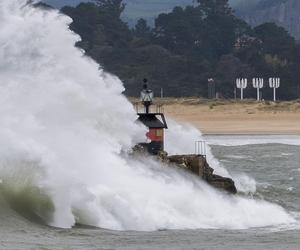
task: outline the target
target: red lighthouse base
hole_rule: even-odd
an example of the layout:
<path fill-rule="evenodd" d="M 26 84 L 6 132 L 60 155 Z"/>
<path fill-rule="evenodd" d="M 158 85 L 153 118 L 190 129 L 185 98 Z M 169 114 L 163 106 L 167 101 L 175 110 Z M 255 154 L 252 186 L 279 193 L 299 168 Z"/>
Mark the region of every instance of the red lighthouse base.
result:
<path fill-rule="evenodd" d="M 164 150 L 164 131 L 167 127 L 164 116 L 162 113 L 150 113 L 152 114 L 146 113 L 139 113 L 139 121 L 149 128 L 149 130 L 146 135 L 148 140 L 150 140 L 150 143 L 141 143 L 142 146 L 147 149 L 147 150 L 150 154 L 157 155 L 159 152 Z M 162 120 L 157 119 L 160 116 Z"/>

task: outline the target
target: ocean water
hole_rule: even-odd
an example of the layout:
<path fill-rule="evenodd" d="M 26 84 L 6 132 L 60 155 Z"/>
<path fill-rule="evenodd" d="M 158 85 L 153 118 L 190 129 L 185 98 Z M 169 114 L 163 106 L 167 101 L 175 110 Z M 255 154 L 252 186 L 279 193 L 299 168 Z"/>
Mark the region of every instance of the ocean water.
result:
<path fill-rule="evenodd" d="M 179 124 L 168 119 L 169 129 L 166 134 L 166 149 L 171 154 L 193 153 L 195 141 L 207 140 L 211 146 L 207 148 L 207 159 L 217 174 L 233 178 L 240 195 L 233 196 L 214 189 L 196 177 L 182 171 L 167 167 L 151 157 L 131 156 L 131 148 L 138 142 L 145 140 L 146 129 L 135 122 L 137 117 L 132 105 L 123 95 L 124 87 L 118 78 L 109 74 L 74 45 L 80 38 L 69 30 L 70 19 L 55 10 L 48 11 L 35 8 L 25 0 L 1 0 L 0 6 L 0 249 L 171 249 L 236 248 L 238 244 L 243 249 L 271 248 L 294 249 L 297 244 L 299 231 L 299 187 L 298 144 L 289 142 L 298 138 L 267 138 L 256 138 L 255 144 L 252 137 L 232 137 L 204 138 L 198 130 L 186 124 Z"/>
<path fill-rule="evenodd" d="M 251 194 L 238 194 L 256 199 L 263 199 L 280 205 L 299 220 L 290 224 L 252 228 L 241 230 L 229 229 L 164 230 L 148 232 L 128 231 L 115 231 L 77 225 L 72 229 L 60 229 L 51 227 L 26 219 L 18 213 L 2 206 L 0 230 L 0 249 L 100 249 L 201 249 L 299 249 L 300 239 L 300 228 L 299 224 L 300 206 L 300 146 L 276 143 L 265 144 L 263 140 L 272 138 L 266 135 L 259 144 L 227 146 L 219 145 L 211 146 L 214 156 L 233 174 L 239 176 L 245 175 L 256 180 L 256 190 Z M 221 136 L 208 137 L 207 140 L 221 143 L 225 138 Z M 242 140 L 242 136 L 232 136 L 231 139 Z"/>

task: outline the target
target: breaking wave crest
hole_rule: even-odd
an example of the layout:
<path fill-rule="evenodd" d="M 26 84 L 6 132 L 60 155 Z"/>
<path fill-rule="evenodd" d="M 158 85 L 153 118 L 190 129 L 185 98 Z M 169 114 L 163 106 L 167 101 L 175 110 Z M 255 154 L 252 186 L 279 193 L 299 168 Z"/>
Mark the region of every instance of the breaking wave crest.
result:
<path fill-rule="evenodd" d="M 2 0 L 0 4 L 0 112 L 0 191 L 10 206 L 22 215 L 56 227 L 71 228 L 77 223 L 105 228 L 120 230 L 147 230 L 201 228 L 225 228 L 234 229 L 267 226 L 292 223 L 295 219 L 280 206 L 262 201 L 223 194 L 213 189 L 195 177 L 175 169 L 170 169 L 150 158 L 133 158 L 127 153 L 135 143 L 144 140 L 145 129 L 135 123 L 136 115 L 132 106 L 122 94 L 124 89 L 119 79 L 106 73 L 95 63 L 74 46 L 79 38 L 67 28 L 71 20 L 56 11 L 45 11 L 34 8 L 23 0 Z M 202 136 L 199 131 L 171 122 L 171 128 L 167 138 L 169 151 L 173 153 L 189 143 L 185 138 L 185 134 Z M 211 155 L 210 160 L 218 174 L 230 175 Z"/>

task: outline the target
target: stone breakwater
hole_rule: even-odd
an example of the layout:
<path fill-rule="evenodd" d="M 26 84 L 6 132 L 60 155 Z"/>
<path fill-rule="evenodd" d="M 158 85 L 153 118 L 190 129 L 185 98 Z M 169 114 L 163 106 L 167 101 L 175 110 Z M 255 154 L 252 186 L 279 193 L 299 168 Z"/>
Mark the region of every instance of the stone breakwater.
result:
<path fill-rule="evenodd" d="M 175 166 L 190 172 L 198 176 L 212 186 L 220 190 L 222 190 L 232 194 L 237 194 L 237 189 L 234 182 L 231 178 L 228 178 L 217 175 L 214 174 L 214 169 L 210 167 L 205 157 L 201 155 L 178 155 L 168 156 L 165 152 L 159 156 L 162 160 L 164 162 L 171 166 Z"/>
<path fill-rule="evenodd" d="M 205 156 L 192 154 L 188 155 L 173 155 L 169 156 L 167 152 L 164 151 L 159 153 L 157 157 L 159 161 L 163 163 L 164 166 L 179 168 L 198 176 L 204 181 L 215 188 L 220 190 L 225 191 L 231 194 L 237 194 L 237 189 L 234 182 L 231 178 L 224 177 L 214 174 L 214 168 L 210 167 L 207 161 Z M 142 155 L 145 157 L 149 157 L 144 146 L 138 145 L 133 148 L 133 155 Z"/>

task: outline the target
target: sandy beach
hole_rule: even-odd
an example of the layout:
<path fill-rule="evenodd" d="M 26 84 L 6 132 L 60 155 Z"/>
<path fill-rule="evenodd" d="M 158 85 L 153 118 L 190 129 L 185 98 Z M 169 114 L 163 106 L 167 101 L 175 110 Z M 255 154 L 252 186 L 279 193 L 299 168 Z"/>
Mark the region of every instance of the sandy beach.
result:
<path fill-rule="evenodd" d="M 216 101 L 201 100 L 194 98 L 190 98 L 188 99 L 164 99 L 159 101 L 159 103 L 164 105 L 164 111 L 168 117 L 177 121 L 190 123 L 200 129 L 205 134 L 250 134 L 300 134 L 300 101 L 274 103 L 270 102 L 257 103 L 256 101 L 224 101 L 220 100 Z"/>

